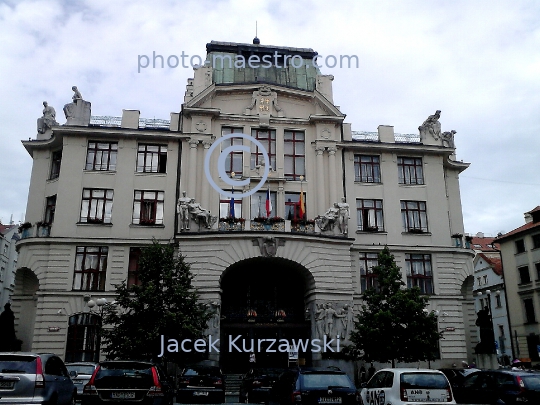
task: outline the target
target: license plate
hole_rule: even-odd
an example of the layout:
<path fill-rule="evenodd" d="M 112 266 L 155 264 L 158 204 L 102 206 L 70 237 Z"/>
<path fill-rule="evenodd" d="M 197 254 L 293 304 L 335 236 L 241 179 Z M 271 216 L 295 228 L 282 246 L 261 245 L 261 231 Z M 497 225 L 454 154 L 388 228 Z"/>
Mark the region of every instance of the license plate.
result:
<path fill-rule="evenodd" d="M 318 403 L 321 404 L 341 404 L 342 402 L 342 398 L 340 397 L 320 397 Z"/>
<path fill-rule="evenodd" d="M 447 391 L 438 389 L 433 390 L 427 389 L 408 389 L 406 390 L 409 402 L 431 402 L 436 403 L 443 402 L 447 402 Z"/>
<path fill-rule="evenodd" d="M 0 382 L 0 389 L 12 389 L 14 386 L 15 381 L 4 381 Z"/>
<path fill-rule="evenodd" d="M 209 394 L 209 392 L 207 391 L 194 391 L 193 396 L 208 396 Z"/>
<path fill-rule="evenodd" d="M 83 384 L 83 381 L 81 380 L 74 380 L 74 382 L 73 380 L 74 384 Z"/>
<path fill-rule="evenodd" d="M 135 397 L 135 392 L 113 392 L 112 391 L 111 398 L 116 399 L 134 399 Z"/>

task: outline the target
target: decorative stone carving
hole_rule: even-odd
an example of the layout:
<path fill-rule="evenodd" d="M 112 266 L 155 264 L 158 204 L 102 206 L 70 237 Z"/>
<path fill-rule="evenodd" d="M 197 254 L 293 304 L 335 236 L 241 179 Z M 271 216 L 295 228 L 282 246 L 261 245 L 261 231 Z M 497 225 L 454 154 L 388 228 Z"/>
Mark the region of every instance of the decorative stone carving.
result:
<path fill-rule="evenodd" d="M 47 101 L 44 101 L 43 104 L 44 107 L 43 112 L 43 116 L 37 120 L 37 127 L 38 133 L 43 134 L 48 130 L 52 128 L 52 126 L 59 125 L 56 121 L 56 113 L 53 107 L 48 105 Z"/>
<path fill-rule="evenodd" d="M 194 198 L 190 198 L 190 202 L 188 204 L 188 210 L 191 217 L 194 221 L 198 223 L 200 228 L 201 225 L 210 230 L 214 224 L 215 224 L 217 220 L 217 216 L 212 216 L 210 211 L 203 208 L 200 204 L 196 202 Z"/>
<path fill-rule="evenodd" d="M 72 102 L 64 105 L 63 110 L 67 121 L 65 125 L 80 126 L 88 126 L 90 122 L 91 112 L 91 103 L 87 101 L 83 100 L 82 96 L 76 85 L 72 87 L 74 93 L 72 97 Z"/>
<path fill-rule="evenodd" d="M 186 196 L 186 191 L 182 192 L 183 197 L 178 198 L 177 206 L 178 222 L 179 230 L 181 231 L 190 229 L 189 205 L 192 199 Z"/>
<path fill-rule="evenodd" d="M 261 120 L 268 123 L 270 115 L 272 115 L 274 108 L 277 113 L 277 117 L 283 117 L 284 115 L 283 109 L 280 107 L 277 101 L 277 93 L 272 91 L 269 86 L 263 86 L 258 90 L 253 92 L 252 102 L 245 110 L 245 115 L 251 115 L 253 109 L 256 108 L 258 114 Z"/>
<path fill-rule="evenodd" d="M 442 144 L 444 146 L 452 148 L 455 148 L 454 137 L 455 133 L 456 135 L 456 130 L 452 130 L 448 132 L 444 132 L 441 134 Z"/>
<path fill-rule="evenodd" d="M 351 332 L 354 328 L 354 312 L 352 304 L 344 304 L 342 309 L 339 310 L 338 315 L 341 319 L 340 318 L 339 336 L 344 340 L 349 340 Z"/>
<path fill-rule="evenodd" d="M 205 122 L 201 121 L 199 121 L 198 123 L 197 121 L 196 127 L 197 131 L 201 132 L 201 133 L 206 131 L 207 126 Z"/>
<path fill-rule="evenodd" d="M 320 133 L 322 138 L 325 139 L 329 139 L 331 135 L 331 131 L 327 128 L 324 128 Z"/>
<path fill-rule="evenodd" d="M 324 304 L 320 303 L 318 303 L 315 308 L 314 315 L 313 319 L 315 320 L 315 327 L 316 337 L 320 339 L 323 339 L 324 335 L 325 326 L 325 311 Z"/>
<path fill-rule="evenodd" d="M 268 236 L 258 238 L 253 241 L 255 246 L 256 245 L 260 247 L 261 256 L 268 257 L 272 257 L 276 256 L 278 247 L 285 245 L 285 241 L 279 238 Z"/>
<path fill-rule="evenodd" d="M 209 328 L 211 329 L 218 330 L 218 332 L 220 327 L 221 309 L 221 305 L 218 301 L 214 301 L 210 303 L 210 308 L 213 313 L 212 317 L 209 321 Z"/>
<path fill-rule="evenodd" d="M 328 231 L 333 231 L 336 222 L 340 214 L 340 210 L 337 203 L 333 203 L 335 204 L 327 210 L 324 215 L 320 216 L 320 215 L 315 218 L 315 222 L 322 232 Z"/>
<path fill-rule="evenodd" d="M 429 116 L 419 128 L 420 134 L 420 140 L 422 141 L 426 139 L 427 135 L 431 135 L 435 140 L 439 140 L 441 136 L 441 125 L 439 121 L 441 111 L 437 110 L 434 114 Z"/>
<path fill-rule="evenodd" d="M 339 217 L 338 222 L 339 226 L 339 230 L 341 234 L 346 235 L 348 234 L 348 221 L 350 218 L 350 209 L 349 205 L 346 201 L 345 197 L 341 197 L 341 203 L 335 203 L 335 205 L 339 210 Z"/>

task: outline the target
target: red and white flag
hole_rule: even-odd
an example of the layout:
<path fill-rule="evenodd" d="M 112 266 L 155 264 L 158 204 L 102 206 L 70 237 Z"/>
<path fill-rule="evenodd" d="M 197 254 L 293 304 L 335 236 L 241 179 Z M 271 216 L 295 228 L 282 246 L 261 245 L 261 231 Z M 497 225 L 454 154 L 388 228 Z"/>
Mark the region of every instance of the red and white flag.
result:
<path fill-rule="evenodd" d="M 268 187 L 266 197 L 266 217 L 269 218 L 271 214 L 272 210 L 272 205 L 270 195 L 270 191 Z"/>

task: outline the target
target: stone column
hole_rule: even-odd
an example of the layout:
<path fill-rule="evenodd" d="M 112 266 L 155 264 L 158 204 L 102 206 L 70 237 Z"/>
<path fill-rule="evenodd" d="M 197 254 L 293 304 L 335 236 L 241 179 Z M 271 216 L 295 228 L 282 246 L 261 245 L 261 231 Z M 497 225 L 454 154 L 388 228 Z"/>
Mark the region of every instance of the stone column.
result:
<path fill-rule="evenodd" d="M 338 201 L 338 197 L 337 188 L 341 182 L 336 176 L 336 157 L 337 147 L 328 147 L 329 159 L 329 173 L 330 205 Z"/>
<path fill-rule="evenodd" d="M 219 209 L 217 214 L 214 211 L 214 204 L 211 204 L 209 200 L 209 190 L 211 186 L 205 176 L 203 175 L 201 185 L 201 205 L 212 212 L 212 215 L 218 215 L 219 218 Z M 213 143 L 210 141 L 204 141 L 203 144 L 204 147 L 203 162 L 206 157 L 208 150 Z"/>
<path fill-rule="evenodd" d="M 315 200 L 317 201 L 316 210 L 316 215 L 321 215 L 325 212 L 328 207 L 325 206 L 324 185 L 324 172 L 323 174 L 324 162 L 323 155 L 324 151 L 324 147 L 316 147 L 316 180 L 316 196 Z"/>
<path fill-rule="evenodd" d="M 197 189 L 196 184 L 197 175 L 196 177 L 197 165 L 197 147 L 199 141 L 195 139 L 191 139 L 189 142 L 190 150 L 189 155 L 189 159 L 188 164 L 194 174 L 191 178 L 186 179 L 187 183 L 187 195 L 192 198 L 196 198 L 195 194 Z M 188 171 L 186 167 L 186 174 Z M 181 174 L 184 175 L 184 173 Z"/>

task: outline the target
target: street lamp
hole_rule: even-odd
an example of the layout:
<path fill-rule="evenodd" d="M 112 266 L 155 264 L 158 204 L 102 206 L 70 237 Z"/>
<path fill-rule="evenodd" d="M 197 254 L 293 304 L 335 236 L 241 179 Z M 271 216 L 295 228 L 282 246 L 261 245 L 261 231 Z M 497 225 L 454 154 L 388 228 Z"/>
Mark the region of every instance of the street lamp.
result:
<path fill-rule="evenodd" d="M 102 318 L 103 316 L 103 308 L 107 303 L 107 299 L 105 298 L 99 298 L 95 301 L 93 300 L 89 300 L 87 303 L 88 308 L 89 307 L 91 312 L 93 312 L 92 309 L 97 305 L 100 317 Z"/>

